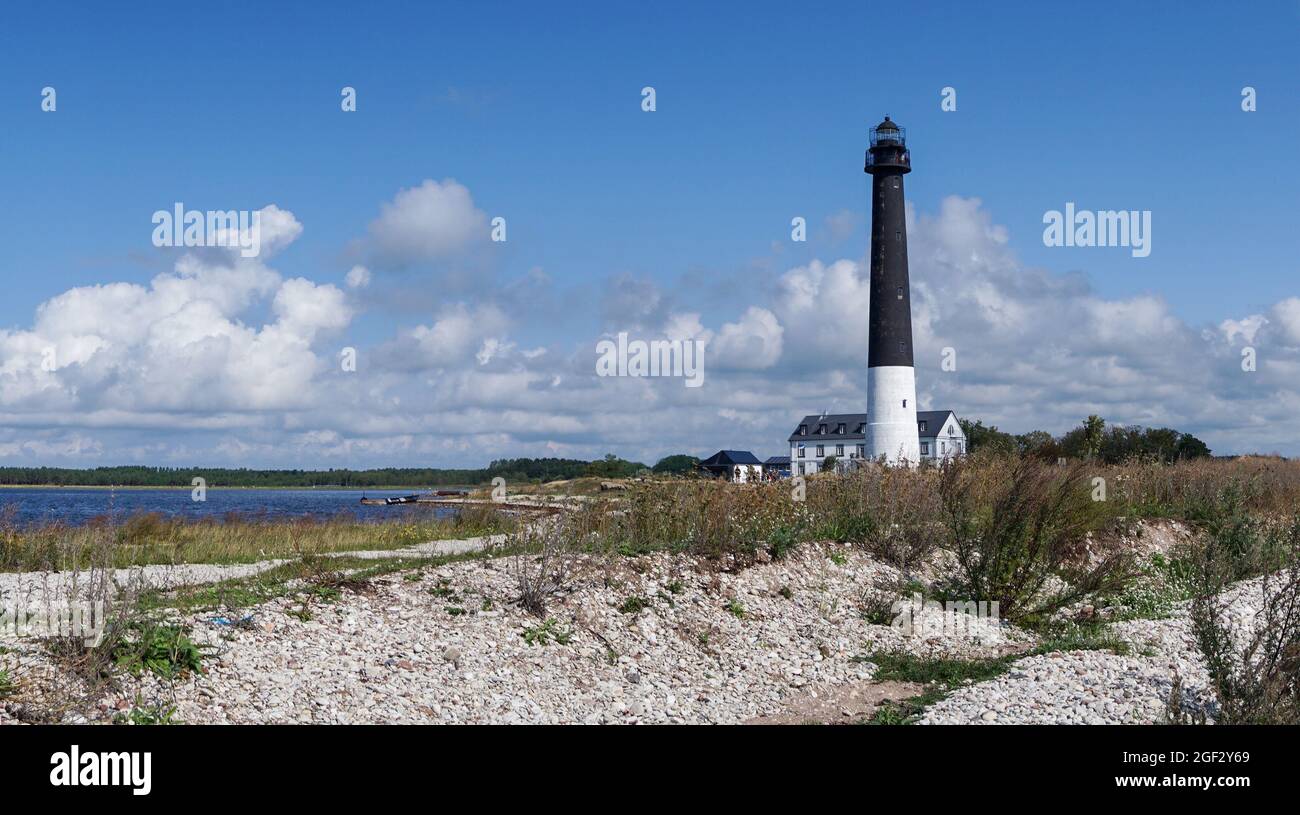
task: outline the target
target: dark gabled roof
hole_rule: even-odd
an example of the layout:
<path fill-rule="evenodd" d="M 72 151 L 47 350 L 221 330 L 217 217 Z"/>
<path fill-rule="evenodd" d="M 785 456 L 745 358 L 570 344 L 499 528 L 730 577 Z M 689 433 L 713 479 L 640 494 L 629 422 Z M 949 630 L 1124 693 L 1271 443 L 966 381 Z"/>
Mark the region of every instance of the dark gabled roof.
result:
<path fill-rule="evenodd" d="M 761 465 L 761 461 L 749 451 L 722 450 L 699 463 L 699 467 L 715 467 L 741 465 Z"/>
<path fill-rule="evenodd" d="M 797 426 L 787 440 L 791 442 L 851 441 L 865 439 L 865 431 L 857 429 L 867 422 L 867 413 L 811 415 L 803 417 L 799 424 L 808 426 L 808 435 L 799 435 Z M 952 410 L 917 411 L 918 429 L 921 421 L 927 422 L 927 429 L 923 435 L 930 437 L 937 435 L 950 415 L 956 417 Z M 839 434 L 834 432 L 840 423 L 845 425 L 845 433 Z M 820 425 L 826 425 L 826 432 L 821 434 L 816 432 Z"/>
<path fill-rule="evenodd" d="M 799 425 L 808 425 L 808 435 L 799 435 L 797 426 L 789 437 L 789 442 L 802 441 L 849 440 L 865 438 L 865 431 L 857 429 L 866 423 L 868 414 L 862 413 L 848 414 L 810 415 L 803 418 Z M 845 433 L 841 434 L 834 432 L 840 423 L 845 424 Z M 825 424 L 827 432 L 822 434 L 816 432 L 820 424 Z"/>
<path fill-rule="evenodd" d="M 771 456 L 764 462 L 764 465 L 788 465 L 792 462 L 789 456 Z"/>
<path fill-rule="evenodd" d="M 926 430 L 920 435 L 927 438 L 936 437 L 947 421 L 949 416 L 955 417 L 955 413 L 950 410 L 939 410 L 935 411 L 917 411 L 918 426 L 921 421 L 926 421 Z"/>

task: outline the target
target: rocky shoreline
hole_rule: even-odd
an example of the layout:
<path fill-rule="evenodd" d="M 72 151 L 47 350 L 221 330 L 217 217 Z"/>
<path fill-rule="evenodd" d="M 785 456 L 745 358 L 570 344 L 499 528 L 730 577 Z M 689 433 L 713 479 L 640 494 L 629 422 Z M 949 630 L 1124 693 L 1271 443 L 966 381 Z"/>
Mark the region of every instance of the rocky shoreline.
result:
<path fill-rule="evenodd" d="M 904 652 L 918 656 L 981 659 L 1025 652 L 1037 645 L 1035 637 L 1004 622 L 986 621 L 935 636 L 925 624 L 910 634 L 872 613 L 871 588 L 899 576 L 892 568 L 849 546 L 823 543 L 804 546 L 785 558 L 730 572 L 692 557 L 666 554 L 584 562 L 566 591 L 550 599 L 544 618 L 529 614 L 511 602 L 518 592 L 509 557 L 465 561 L 389 574 L 343 590 L 328 600 L 283 597 L 231 616 L 207 611 L 179 620 L 206 652 L 203 672 L 178 680 L 124 676 L 118 688 L 75 720 L 104 721 L 141 704 L 174 708 L 174 719 L 188 723 L 700 723 L 862 721 L 881 702 L 914 696 L 919 688 L 902 683 L 876 683 L 872 652 Z M 1187 707 L 1214 713 L 1184 607 L 1166 619 L 1116 622 L 1110 632 L 1131 646 L 1127 656 L 1091 649 L 1024 656 L 992 680 L 959 688 L 925 710 L 920 723 L 1154 723 L 1162 720 L 1175 676 L 1181 679 Z M 12 652 L 36 678 L 49 671 L 38 650 L 26 644 Z M 12 703 L 0 712 L 0 722 L 21 719 Z M 1238 599 L 1249 605 L 1250 592 L 1243 588 Z"/>

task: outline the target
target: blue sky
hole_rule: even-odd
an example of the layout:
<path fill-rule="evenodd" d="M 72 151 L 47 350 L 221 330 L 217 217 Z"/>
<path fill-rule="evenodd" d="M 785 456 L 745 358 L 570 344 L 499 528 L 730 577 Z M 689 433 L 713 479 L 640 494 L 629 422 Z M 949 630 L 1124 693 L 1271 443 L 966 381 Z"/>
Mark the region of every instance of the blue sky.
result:
<path fill-rule="evenodd" d="M 218 9 L 135 3 L 128 9 L 56 4 L 11 10 L 0 38 L 0 263 L 0 330 L 32 331 L 40 304 L 74 288 L 122 282 L 146 286 L 177 263 L 177 253 L 152 247 L 150 215 L 179 201 L 199 210 L 274 206 L 293 213 L 302 234 L 271 263 L 280 279 L 304 278 L 349 294 L 347 323 L 311 331 L 314 360 L 343 344 L 399 352 L 403 335 L 455 308 L 501 307 L 501 343 L 579 355 L 604 333 L 691 311 L 714 333 L 755 306 L 774 312 L 788 333 L 780 362 L 721 381 L 713 402 L 674 404 L 692 420 L 684 434 L 621 434 L 627 418 L 585 416 L 570 404 L 530 417 L 487 399 L 431 403 L 434 416 L 394 415 L 388 429 L 363 429 L 376 409 L 356 401 L 357 422 L 332 422 L 320 447 L 289 441 L 313 430 L 300 405 L 227 403 L 219 410 L 260 419 L 200 429 L 203 404 L 86 403 L 94 389 L 62 382 L 68 414 L 101 412 L 98 422 L 43 420 L 40 399 L 12 381 L 0 462 L 110 463 L 180 456 L 280 464 L 478 463 L 510 452 L 642 456 L 745 444 L 776 453 L 794 415 L 831 405 L 850 410 L 862 373 L 839 361 L 797 357 L 793 330 L 774 299 L 788 270 L 866 253 L 869 177 L 860 172 L 868 127 L 887 113 L 908 128 L 914 166 L 906 191 L 919 217 L 940 215 L 949 196 L 977 200 L 1025 277 L 1000 278 L 1008 288 L 1074 280 L 1107 304 L 1154 297 L 1182 340 L 1258 314 L 1270 320 L 1277 349 L 1292 349 L 1287 301 L 1298 294 L 1300 134 L 1300 3 L 1231 8 L 1209 3 L 1097 4 L 1056 9 L 1029 3 L 816 4 L 807 10 L 777 3 L 547 4 L 224 4 Z M 1090 404 L 1116 421 L 1171 424 L 1211 436 L 1217 450 L 1300 449 L 1300 432 L 1275 441 L 1248 431 L 1274 422 L 1264 404 L 1289 404 L 1285 366 L 1250 382 L 1258 404 L 1202 414 L 1168 405 L 1174 395 L 1152 386 L 1151 406 L 1084 395 L 984 379 L 932 392 L 963 415 L 986 416 L 1013 430 L 1066 430 Z M 366 251 L 367 228 L 401 190 L 450 179 L 467 189 L 479 214 L 508 219 L 507 243 L 381 268 Z M 1136 259 L 1125 249 L 1044 247 L 1042 215 L 1070 201 L 1082 209 L 1151 210 L 1153 253 Z M 376 445 L 404 421 L 425 433 L 449 416 L 490 424 L 490 437 L 442 447 Z M 611 280 L 634 281 L 664 305 L 635 317 L 609 308 Z M 720 417 L 731 391 L 780 390 L 765 414 Z M 268 324 L 273 292 L 230 316 L 241 327 Z M 374 280 L 365 292 L 348 291 L 343 277 L 357 263 L 369 264 Z M 978 355 L 980 333 L 935 332 L 936 338 Z M 1070 346 L 1068 366 L 1123 353 Z M 792 385 L 796 378 L 839 372 L 853 382 Z M 502 294 L 531 275 L 545 280 L 544 292 Z M 792 216 L 810 223 L 807 243 L 789 241 Z M 341 87 L 357 88 L 357 112 L 340 112 Z M 1241 111 L 1242 86 L 1257 88 L 1258 111 Z M 408 408 L 420 393 L 408 382 L 369 383 L 403 390 Z M 957 111 L 940 111 L 940 89 L 957 89 Z M 42 87 L 57 89 L 57 112 L 41 112 Z M 656 88 L 657 111 L 642 112 L 640 89 Z M 125 377 L 130 354 L 94 382 Z M 1164 369 L 1128 365 L 1166 385 Z M 1037 410 L 1003 404 L 1033 395 Z"/>

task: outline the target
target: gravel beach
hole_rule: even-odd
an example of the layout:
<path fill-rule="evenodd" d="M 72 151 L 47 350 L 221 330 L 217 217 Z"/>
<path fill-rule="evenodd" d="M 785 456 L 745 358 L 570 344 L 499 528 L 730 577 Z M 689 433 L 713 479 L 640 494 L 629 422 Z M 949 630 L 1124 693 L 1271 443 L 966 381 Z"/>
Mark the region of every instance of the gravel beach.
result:
<path fill-rule="evenodd" d="M 551 598 L 543 618 L 527 613 L 512 601 L 518 593 L 511 557 L 466 561 L 381 576 L 343 589 L 331 599 L 284 597 L 232 613 L 207 611 L 177 620 L 207 652 L 202 673 L 171 681 L 126 675 L 116 689 L 66 721 L 104 721 L 140 705 L 174 706 L 174 718 L 185 723 L 741 723 L 862 721 L 880 700 L 912 697 L 920 687 L 872 682 L 875 666 L 864 657 L 879 650 L 969 659 L 1026 653 L 1036 645 L 1035 637 L 1004 622 L 979 620 L 956 632 L 925 624 L 947 621 L 920 611 L 913 634 L 891 625 L 865 598 L 873 587 L 900 575 L 849 545 L 807 544 L 782 560 L 762 562 L 732 573 L 695 557 L 667 554 L 582 562 L 567 590 Z M 1131 646 L 1128 656 L 1093 650 L 1026 655 L 995 679 L 963 687 L 926 709 L 920 723 L 1153 723 L 1161 721 L 1175 676 L 1181 677 L 1187 708 L 1214 711 L 1184 605 L 1166 619 L 1117 622 L 1109 630 Z M 30 693 L 53 692 L 67 683 L 39 645 L 24 639 L 4 655 Z M 1235 588 L 1230 602 L 1240 627 L 1248 628 L 1260 581 L 1250 581 Z M 24 719 L 21 700 L 0 708 L 0 722 Z"/>
<path fill-rule="evenodd" d="M 88 716 L 105 719 L 138 702 L 175 704 L 177 719 L 186 722 L 526 722 L 549 723 L 667 722 L 731 723 L 790 715 L 790 703 L 871 678 L 874 666 L 855 658 L 878 649 L 970 657 L 999 655 L 1028 645 L 1033 638 L 1004 624 L 974 625 L 959 635 L 923 638 L 863 619 L 862 592 L 893 571 L 848 546 L 806 545 L 787 559 L 756 565 L 736 573 L 721 572 L 691 558 L 666 554 L 586 564 L 568 592 L 550 600 L 545 621 L 510 603 L 517 592 L 509 558 L 456 563 L 378 578 L 329 602 L 315 602 L 305 615 L 300 601 L 284 597 L 255 608 L 247 624 L 233 627 L 210 612 L 187 619 L 193 639 L 210 647 L 204 673 L 174 682 L 131 677 Z"/>

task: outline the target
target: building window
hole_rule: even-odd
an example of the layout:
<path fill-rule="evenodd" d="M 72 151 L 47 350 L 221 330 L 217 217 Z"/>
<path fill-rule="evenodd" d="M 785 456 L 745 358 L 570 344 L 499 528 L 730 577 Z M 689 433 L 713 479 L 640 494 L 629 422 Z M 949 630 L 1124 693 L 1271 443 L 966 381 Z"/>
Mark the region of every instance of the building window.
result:
<path fill-rule="evenodd" d="M 896 189 L 900 187 L 900 180 L 896 177 L 891 179 L 892 183 L 892 187 Z"/>
<path fill-rule="evenodd" d="M 919 423 L 919 430 L 924 433 L 927 429 L 927 421 L 921 420 Z"/>
<path fill-rule="evenodd" d="M 946 456 L 947 452 L 947 446 L 946 442 L 940 442 L 940 453 Z"/>
<path fill-rule="evenodd" d="M 806 424 L 801 424 L 799 427 L 798 434 L 802 436 L 806 436 L 808 428 Z"/>
<path fill-rule="evenodd" d="M 907 399 L 903 399 L 902 402 L 902 407 L 905 408 L 907 407 Z"/>
<path fill-rule="evenodd" d="M 857 454 L 859 458 L 865 458 L 865 445 L 863 444 L 856 445 L 857 450 Z"/>
<path fill-rule="evenodd" d="M 841 435 L 845 434 L 845 430 L 846 426 L 845 423 L 839 423 L 837 426 L 836 434 Z"/>
<path fill-rule="evenodd" d="M 844 456 L 844 444 L 836 444 L 835 447 L 835 451 L 836 456 Z"/>
<path fill-rule="evenodd" d="M 930 446 L 928 442 L 920 442 L 920 451 L 922 455 L 929 455 L 929 448 Z"/>
<path fill-rule="evenodd" d="M 864 433 L 865 429 L 865 422 L 861 422 L 856 426 L 855 433 L 859 434 Z"/>
<path fill-rule="evenodd" d="M 816 457 L 820 458 L 824 457 L 824 445 L 816 445 Z"/>
<path fill-rule="evenodd" d="M 896 242 L 901 242 L 901 231 L 897 231 L 895 232 Z"/>
<path fill-rule="evenodd" d="M 805 475 L 805 465 L 802 461 L 798 465 L 798 471 L 800 475 Z"/>
<path fill-rule="evenodd" d="M 827 430 L 827 424 L 819 424 L 817 430 L 817 435 L 825 435 Z"/>
<path fill-rule="evenodd" d="M 901 286 L 897 288 L 897 299 L 900 300 L 904 299 L 904 290 Z"/>
<path fill-rule="evenodd" d="M 797 449 L 797 458 L 805 458 L 805 454 L 806 450 L 804 446 L 800 445 Z"/>

